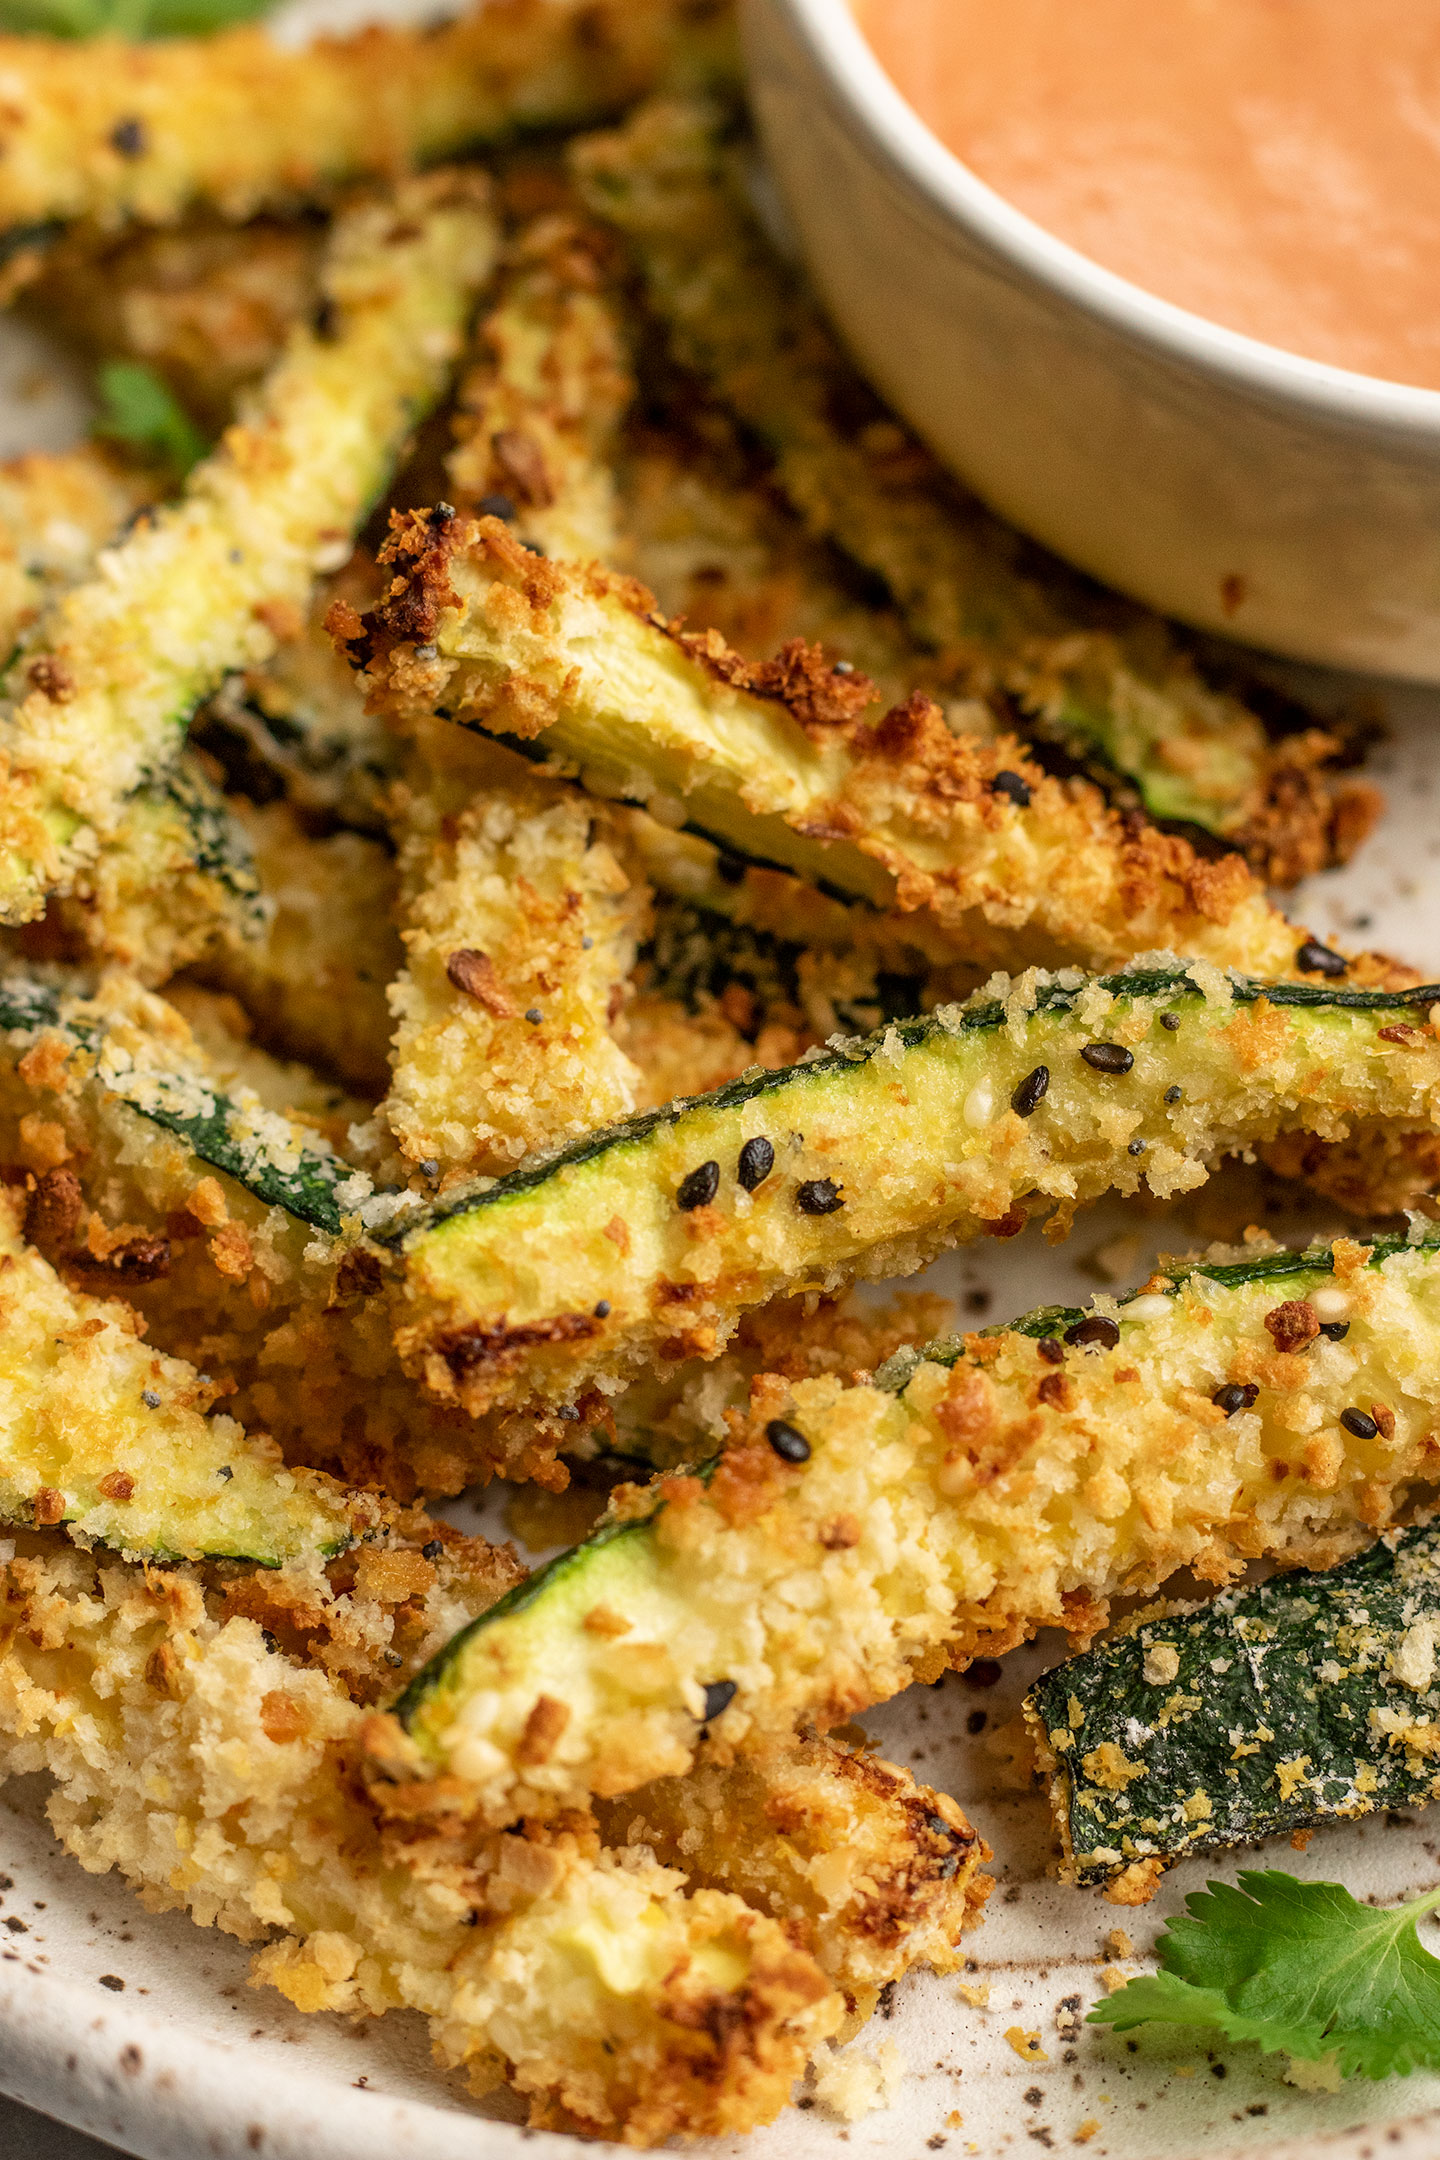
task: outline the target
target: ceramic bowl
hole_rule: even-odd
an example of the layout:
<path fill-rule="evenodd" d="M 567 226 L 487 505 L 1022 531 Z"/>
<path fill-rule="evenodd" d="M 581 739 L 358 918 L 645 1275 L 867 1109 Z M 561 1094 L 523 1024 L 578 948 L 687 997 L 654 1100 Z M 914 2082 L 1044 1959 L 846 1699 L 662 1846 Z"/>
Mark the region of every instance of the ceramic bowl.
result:
<path fill-rule="evenodd" d="M 767 153 L 822 296 L 865 373 L 955 472 L 1004 516 L 1098 577 L 1190 623 L 1293 656 L 1440 683 L 1440 393 L 1392 384 L 1298 357 L 1203 320 L 1103 269 L 1011 207 L 937 140 L 884 74 L 843 0 L 743 0 L 753 96 Z"/>

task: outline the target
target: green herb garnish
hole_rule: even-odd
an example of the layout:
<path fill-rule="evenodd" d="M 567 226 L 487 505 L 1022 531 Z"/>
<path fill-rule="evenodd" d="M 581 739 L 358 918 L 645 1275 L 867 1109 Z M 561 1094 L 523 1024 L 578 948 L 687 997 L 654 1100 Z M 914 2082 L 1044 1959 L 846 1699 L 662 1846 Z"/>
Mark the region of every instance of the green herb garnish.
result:
<path fill-rule="evenodd" d="M 112 361 L 102 366 L 97 382 L 103 406 L 94 432 L 168 464 L 182 477 L 208 452 L 209 445 L 164 381 L 149 367 L 132 361 Z"/>
<path fill-rule="evenodd" d="M 1310 2062 L 1333 2057 L 1342 2076 L 1381 2077 L 1440 2067 L 1440 1960 L 1420 1945 L 1416 1921 L 1440 1904 L 1440 1888 L 1392 1909 L 1375 1910 L 1361 1904 L 1338 1883 L 1303 1882 L 1281 1871 L 1246 1871 L 1235 1888 L 1214 1881 L 1185 1900 L 1190 1917 L 1173 1920 L 1156 1945 L 1162 1971 L 1135 1979 L 1089 2013 L 1089 2021 L 1126 2030 L 1152 2021 L 1205 2028 Z"/>

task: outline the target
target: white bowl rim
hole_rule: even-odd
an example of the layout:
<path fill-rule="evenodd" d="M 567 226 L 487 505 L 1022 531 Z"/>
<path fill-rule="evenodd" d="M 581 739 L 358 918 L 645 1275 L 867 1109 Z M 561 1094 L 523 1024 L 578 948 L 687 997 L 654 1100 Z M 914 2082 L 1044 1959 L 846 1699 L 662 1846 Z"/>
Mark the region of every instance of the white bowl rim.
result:
<path fill-rule="evenodd" d="M 1159 297 L 1088 258 L 1008 202 L 940 141 L 886 74 L 846 0 L 770 0 L 790 20 L 851 116 L 861 125 L 891 167 L 937 209 L 1031 279 L 1123 336 L 1191 369 L 1198 367 L 1238 390 L 1303 409 L 1321 419 L 1428 437 L 1440 435 L 1440 391 L 1400 384 L 1305 357 L 1232 330 Z"/>

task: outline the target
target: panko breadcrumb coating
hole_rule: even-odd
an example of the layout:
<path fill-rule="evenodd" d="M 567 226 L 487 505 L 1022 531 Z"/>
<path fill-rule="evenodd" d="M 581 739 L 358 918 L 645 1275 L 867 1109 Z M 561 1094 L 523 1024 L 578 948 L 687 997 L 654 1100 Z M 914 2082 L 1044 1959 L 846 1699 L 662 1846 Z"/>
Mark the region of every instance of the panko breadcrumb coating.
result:
<path fill-rule="evenodd" d="M 340 182 L 364 176 L 390 177 L 526 128 L 574 125 L 610 114 L 672 70 L 731 71 L 729 14 L 701 0 L 497 0 L 440 26 L 379 26 L 297 48 L 279 46 L 262 28 L 238 27 L 201 37 L 163 39 L 7 37 L 0 41 L 0 64 L 10 88 L 0 136 L 0 223 L 20 270 L 58 221 L 171 223 L 195 206 L 209 205 L 231 221 L 327 195 Z"/>
<path fill-rule="evenodd" d="M 1338 1243 L 1313 1272 L 1349 1320 L 1341 1340 L 1327 1336 L 1293 1266 L 1222 1284 L 1198 1270 L 1123 1306 L 1105 1298 L 1056 1340 L 1024 1325 L 964 1339 L 953 1364 L 907 1359 L 901 1387 L 760 1375 L 715 1467 L 613 1495 L 610 1519 L 522 1601 L 462 1634 L 397 1705 L 416 1774 L 466 1779 L 476 1814 L 493 1821 L 564 1808 L 591 1792 L 616 1796 L 655 1776 L 684 1776 L 700 1751 L 724 1762 L 809 1722 L 823 1730 L 909 1685 L 1058 1625 L 1082 1643 L 1104 1626 L 1113 1597 L 1150 1594 L 1180 1567 L 1222 1585 L 1258 1557 L 1323 1567 L 1360 1548 L 1440 1482 L 1440 1371 L 1433 1334 L 1440 1247 L 1389 1249 Z"/>
<path fill-rule="evenodd" d="M 232 1614 L 192 1576 L 102 1562 L 41 1539 L 28 1539 L 0 1575 L 0 1717 L 7 1774 L 46 1771 L 56 1782 L 48 1814 L 63 1843 L 91 1872 L 120 1868 L 152 1910 L 180 1908 L 261 1948 L 252 1977 L 281 1989 L 298 2009 L 372 2015 L 401 2006 L 424 2013 L 441 2063 L 467 2067 L 478 2091 L 505 2080 L 531 2099 L 532 2119 L 649 2145 L 682 2128 L 695 2135 L 741 2131 L 778 2113 L 813 2047 L 840 2024 L 843 2001 L 776 1922 L 713 1890 L 686 1893 L 682 1877 L 642 1857 L 604 1854 L 587 1819 L 521 1835 L 462 1839 L 406 1817 L 403 1788 L 390 1788 L 391 1823 L 357 1805 L 346 1766 L 365 1728 L 366 1711 L 322 1668 L 270 1650 L 257 1620 Z M 432 1636 L 454 1604 L 419 1551 L 375 1554 L 378 1594 L 359 1585 L 353 1600 L 380 1653 L 407 1607 L 426 1610 L 421 1634 Z M 504 1561 L 490 1567 L 491 1596 L 507 1577 Z M 336 1602 L 320 1579 L 311 1602 Z"/>
<path fill-rule="evenodd" d="M 191 473 L 184 494 L 101 559 L 96 576 L 62 596 L 32 632 L 6 683 L 13 703 L 3 730 L 10 766 L 0 798 L 0 912 L 16 923 L 38 914 L 46 891 L 70 885 L 100 840 L 124 827 L 127 796 L 174 761 L 192 711 L 230 669 L 262 659 L 299 628 L 318 573 L 337 567 L 417 420 L 442 389 L 474 300 L 494 258 L 495 228 L 483 175 L 450 172 L 407 183 L 388 199 L 363 201 L 336 221 L 322 266 L 323 321 L 297 329 L 235 426 Z"/>
<path fill-rule="evenodd" d="M 510 753 L 456 737 L 448 753 L 443 728 L 426 738 L 436 755 L 420 760 L 401 827 L 402 934 L 406 963 L 389 992 L 396 1025 L 393 1069 L 384 1114 L 409 1165 L 427 1163 L 431 1191 L 478 1173 L 495 1174 L 634 1108 L 637 1074 L 612 1034 L 611 1020 L 623 1001 L 648 894 L 623 868 L 620 832 L 603 808 L 574 788 L 532 772 Z"/>
<path fill-rule="evenodd" d="M 971 965 L 1106 967 L 1159 948 L 1262 974 L 1289 975 L 1306 938 L 1273 907 L 1239 855 L 1204 860 L 1182 839 L 1121 818 L 1092 787 L 1046 776 L 1012 737 L 990 742 L 951 733 L 937 704 L 918 693 L 877 719 L 868 715 L 872 685 L 797 642 L 758 668 L 730 650 L 716 632 L 692 635 L 660 615 L 648 590 L 617 574 L 534 556 L 493 516 L 474 521 L 435 514 L 396 517 L 382 560 L 392 578 L 378 607 L 363 616 L 337 608 L 328 620 L 366 676 L 375 708 L 408 722 L 433 714 L 536 743 L 603 792 L 675 807 L 700 829 L 747 854 L 886 908 L 930 909 Z"/>

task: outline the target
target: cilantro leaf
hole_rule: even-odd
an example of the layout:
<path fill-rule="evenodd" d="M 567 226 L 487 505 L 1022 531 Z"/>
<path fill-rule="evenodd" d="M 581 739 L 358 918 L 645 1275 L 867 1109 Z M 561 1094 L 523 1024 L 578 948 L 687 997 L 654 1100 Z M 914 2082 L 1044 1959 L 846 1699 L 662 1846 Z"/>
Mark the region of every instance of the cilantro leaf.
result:
<path fill-rule="evenodd" d="M 102 401 L 102 411 L 94 431 L 171 465 L 182 476 L 207 453 L 208 444 L 163 380 L 145 365 L 128 361 L 113 361 L 101 367 L 98 384 Z"/>
<path fill-rule="evenodd" d="M 1155 2020 L 1217 2030 L 1232 2041 L 1247 2041 L 1309 2061 L 1335 2054 L 1342 2074 L 1377 2078 L 1440 2066 L 1440 1960 L 1421 1946 L 1415 1922 L 1440 1903 L 1440 1889 L 1395 1908 L 1376 1910 L 1360 1904 L 1340 1884 L 1301 1881 L 1281 1871 L 1246 1871 L 1235 1888 L 1215 1881 L 1186 1899 L 1189 1917 L 1173 1920 L 1157 1944 L 1162 1971 L 1136 1979 L 1090 2012 L 1089 2020 L 1125 2030 Z"/>

